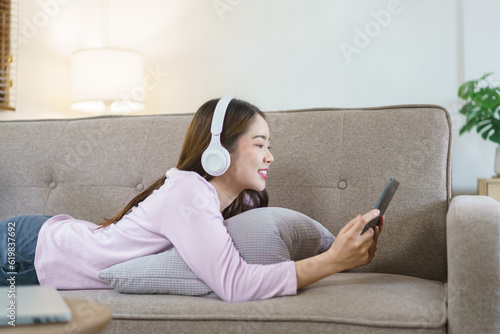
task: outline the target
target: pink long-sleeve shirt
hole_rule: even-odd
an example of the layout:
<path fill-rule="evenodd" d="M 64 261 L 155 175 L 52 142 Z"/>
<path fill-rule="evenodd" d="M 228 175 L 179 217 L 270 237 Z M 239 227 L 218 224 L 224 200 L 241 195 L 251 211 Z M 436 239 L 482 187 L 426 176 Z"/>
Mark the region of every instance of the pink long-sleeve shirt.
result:
<path fill-rule="evenodd" d="M 242 259 L 224 225 L 218 197 L 215 188 L 197 173 L 178 170 L 174 168 L 167 172 L 167 178 L 164 185 L 154 192 L 118 222 L 102 229 L 96 229 L 96 224 L 75 219 L 67 215 L 54 216 L 45 223 L 40 230 L 35 256 L 35 268 L 40 284 L 53 286 L 59 289 L 110 289 L 108 285 L 96 276 L 98 272 L 113 265 L 146 255 L 155 254 L 175 247 L 186 263 L 200 279 L 204 281 L 221 299 L 231 302 L 237 302 L 270 298 L 274 296 L 291 295 L 296 294 L 297 284 L 295 265 L 293 260 L 271 265 L 248 264 Z"/>

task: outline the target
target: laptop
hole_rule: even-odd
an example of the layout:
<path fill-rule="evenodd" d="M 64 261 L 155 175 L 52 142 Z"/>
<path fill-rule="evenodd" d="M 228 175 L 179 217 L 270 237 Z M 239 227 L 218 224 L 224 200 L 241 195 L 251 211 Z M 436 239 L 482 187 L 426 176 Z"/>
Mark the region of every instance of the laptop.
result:
<path fill-rule="evenodd" d="M 67 322 L 71 320 L 71 312 L 64 300 L 55 288 L 46 286 L 32 285 L 34 286 L 11 286 L 5 287 L 0 287 L 0 326 L 14 326 L 25 324 L 54 323 L 55 322 Z"/>

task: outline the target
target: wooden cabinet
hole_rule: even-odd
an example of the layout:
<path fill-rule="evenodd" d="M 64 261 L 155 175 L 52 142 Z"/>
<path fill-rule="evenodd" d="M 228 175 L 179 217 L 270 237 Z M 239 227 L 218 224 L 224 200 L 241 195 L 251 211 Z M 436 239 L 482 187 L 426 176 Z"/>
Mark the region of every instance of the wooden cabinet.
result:
<path fill-rule="evenodd" d="M 495 199 L 500 202 L 500 176 L 499 178 L 483 179 L 478 179 L 478 195 L 486 195 L 491 197 Z"/>

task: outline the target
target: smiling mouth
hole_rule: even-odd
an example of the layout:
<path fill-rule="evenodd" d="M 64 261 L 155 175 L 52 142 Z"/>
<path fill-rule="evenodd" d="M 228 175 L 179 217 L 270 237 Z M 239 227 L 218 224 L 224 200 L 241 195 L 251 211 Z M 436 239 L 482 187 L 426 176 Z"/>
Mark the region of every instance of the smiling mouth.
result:
<path fill-rule="evenodd" d="M 262 170 L 258 170 L 258 174 L 262 176 L 265 179 L 267 179 L 268 175 L 267 177 L 267 171 L 269 170 L 265 169 L 260 169 Z"/>

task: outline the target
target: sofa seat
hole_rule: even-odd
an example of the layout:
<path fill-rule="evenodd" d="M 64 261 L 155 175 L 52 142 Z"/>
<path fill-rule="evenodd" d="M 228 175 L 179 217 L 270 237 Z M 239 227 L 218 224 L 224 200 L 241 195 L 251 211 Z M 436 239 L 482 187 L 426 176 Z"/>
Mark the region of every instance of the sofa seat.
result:
<path fill-rule="evenodd" d="M 172 332 L 179 333 L 241 333 L 250 332 L 273 333 L 341 333 L 354 331 L 358 333 L 404 333 L 408 332 L 435 333 L 446 333 L 447 311 L 447 288 L 446 283 L 401 275 L 374 273 L 340 273 L 324 279 L 301 290 L 295 297 L 281 297 L 263 301 L 234 304 L 229 304 L 214 298 L 193 297 L 166 295 L 143 295 L 121 294 L 113 290 L 60 291 L 64 297 L 96 301 L 113 309 L 113 326 L 105 333 L 140 333 L 147 320 L 148 326 L 148 334 Z"/>

